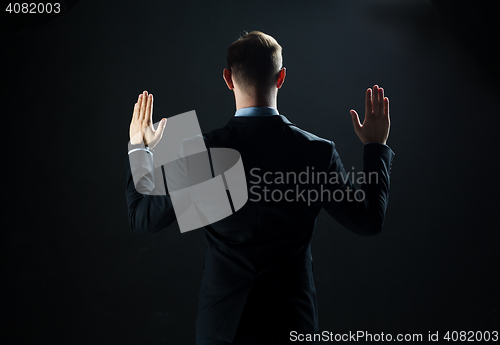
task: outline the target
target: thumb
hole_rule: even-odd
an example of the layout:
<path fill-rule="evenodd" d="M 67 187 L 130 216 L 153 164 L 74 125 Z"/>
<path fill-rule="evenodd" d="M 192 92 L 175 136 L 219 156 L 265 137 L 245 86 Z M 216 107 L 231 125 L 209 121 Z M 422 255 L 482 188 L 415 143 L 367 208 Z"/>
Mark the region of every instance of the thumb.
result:
<path fill-rule="evenodd" d="M 351 117 L 353 124 L 355 132 L 358 133 L 358 132 L 362 127 L 359 117 L 356 111 L 354 110 L 350 110 Z"/>
<path fill-rule="evenodd" d="M 162 137 L 164 130 L 166 126 L 167 120 L 168 119 L 164 118 L 160 121 L 160 123 L 155 133 L 155 138 L 156 140 L 160 140 Z"/>

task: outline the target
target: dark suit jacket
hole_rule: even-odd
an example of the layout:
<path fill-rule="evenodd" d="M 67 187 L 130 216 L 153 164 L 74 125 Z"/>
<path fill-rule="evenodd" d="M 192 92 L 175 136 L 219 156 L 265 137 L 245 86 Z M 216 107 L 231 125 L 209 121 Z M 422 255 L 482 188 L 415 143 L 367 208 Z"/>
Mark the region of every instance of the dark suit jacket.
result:
<path fill-rule="evenodd" d="M 249 189 L 249 200 L 240 210 L 228 217 L 203 228 L 207 245 L 196 326 L 197 332 L 209 338 L 230 342 L 234 339 L 238 327 L 267 333 L 269 344 L 286 342 L 292 330 L 301 333 L 314 333 L 319 330 L 317 306 L 310 245 L 317 216 L 322 207 L 344 227 L 361 235 L 375 235 L 382 230 L 388 198 L 390 170 L 394 153 L 385 145 L 373 143 L 364 145 L 364 173 L 374 172 L 372 183 L 361 185 L 364 195 L 363 201 L 355 201 L 353 195 L 355 188 L 350 180 L 344 181 L 345 171 L 333 142 L 319 137 L 299 128 L 282 115 L 261 117 L 233 117 L 226 126 L 203 134 L 207 148 L 223 147 L 236 149 L 241 154 Z M 135 190 L 129 167 L 127 178 L 127 197 L 129 220 L 133 230 L 140 233 L 160 231 L 176 220 L 169 196 L 150 196 L 140 194 Z M 288 182 L 276 178 L 293 172 L 297 178 L 300 172 L 309 172 L 310 180 L 306 183 L 294 183 L 291 174 Z M 311 181 L 312 172 L 323 172 L 321 183 Z M 323 194 L 314 201 L 312 190 Z M 278 200 L 288 189 L 287 200 Z M 264 186 L 268 189 L 267 196 L 269 201 L 265 201 Z M 326 184 L 323 176 L 329 176 Z M 277 190 L 272 198 L 272 190 Z M 348 201 L 349 188 L 351 193 Z"/>

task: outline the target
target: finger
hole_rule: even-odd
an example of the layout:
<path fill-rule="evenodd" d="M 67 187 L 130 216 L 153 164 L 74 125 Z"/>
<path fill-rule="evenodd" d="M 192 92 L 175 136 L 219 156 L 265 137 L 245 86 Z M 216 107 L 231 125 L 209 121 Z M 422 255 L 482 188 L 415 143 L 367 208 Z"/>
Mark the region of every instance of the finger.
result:
<path fill-rule="evenodd" d="M 137 104 L 136 102 L 137 106 L 137 110 L 135 119 L 138 120 L 140 120 L 140 109 L 142 101 L 142 95 L 141 93 L 138 97 Z"/>
<path fill-rule="evenodd" d="M 353 124 L 355 132 L 358 133 L 360 129 L 361 131 L 362 126 L 360 122 L 359 116 L 355 110 L 350 110 L 351 117 Z"/>
<path fill-rule="evenodd" d="M 141 121 L 145 121 L 146 108 L 147 102 L 147 91 L 144 91 L 142 95 L 141 96 L 142 99 L 140 111 L 140 119 Z"/>
<path fill-rule="evenodd" d="M 141 98 L 140 95 L 139 95 L 136 103 L 134 107 L 134 117 L 137 121 L 139 119 L 140 111 L 139 113 L 140 107 Z"/>
<path fill-rule="evenodd" d="M 149 101 L 150 101 L 149 106 L 148 113 L 149 111 L 149 117 L 148 115 L 149 120 L 149 124 L 151 124 L 153 123 L 152 119 L 153 111 L 153 104 L 154 98 L 152 94 L 150 94 Z"/>
<path fill-rule="evenodd" d="M 384 112 L 384 90 L 383 88 L 379 88 L 379 105 L 378 114 L 381 118 L 383 116 Z"/>
<path fill-rule="evenodd" d="M 138 121 L 142 121 L 142 115 L 143 99 L 144 99 L 143 94 L 141 94 L 139 95 L 138 106 L 138 115 L 137 119 Z"/>
<path fill-rule="evenodd" d="M 371 115 L 373 110 L 372 105 L 373 107 L 372 98 L 372 91 L 369 87 L 366 92 L 365 103 L 365 118 Z"/>
<path fill-rule="evenodd" d="M 134 105 L 133 116 L 132 121 L 136 120 L 138 117 L 139 110 L 138 103 L 135 103 Z"/>
<path fill-rule="evenodd" d="M 152 102 L 151 94 L 150 94 L 146 96 L 147 101 L 146 99 L 145 114 L 144 121 L 147 126 L 152 125 L 151 118 L 152 118 L 151 109 L 151 100 Z"/>
<path fill-rule="evenodd" d="M 386 97 L 384 99 L 384 116 L 387 118 L 389 118 L 389 99 L 390 98 Z"/>
<path fill-rule="evenodd" d="M 378 85 L 374 85 L 373 90 L 373 103 L 372 107 L 373 113 L 375 116 L 378 109 L 379 104 L 378 91 Z"/>

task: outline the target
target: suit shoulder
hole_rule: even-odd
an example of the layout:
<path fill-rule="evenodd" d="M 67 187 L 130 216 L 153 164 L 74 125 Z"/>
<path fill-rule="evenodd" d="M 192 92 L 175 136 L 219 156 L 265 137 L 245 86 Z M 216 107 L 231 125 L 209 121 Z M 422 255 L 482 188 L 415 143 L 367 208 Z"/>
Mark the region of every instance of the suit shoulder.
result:
<path fill-rule="evenodd" d="M 222 127 L 218 128 L 207 131 L 202 133 L 202 136 L 207 146 L 212 146 L 213 144 L 217 145 L 227 137 L 227 130 L 226 125 Z"/>
<path fill-rule="evenodd" d="M 333 142 L 331 140 L 324 138 L 321 137 L 303 129 L 294 124 L 289 126 L 291 127 L 290 128 L 296 137 L 301 138 L 304 140 L 314 142 L 320 145 L 324 145 L 329 146 L 333 145 Z"/>
<path fill-rule="evenodd" d="M 215 136 L 219 135 L 225 130 L 225 126 L 218 128 L 203 132 L 202 135 L 205 140 L 214 138 Z"/>

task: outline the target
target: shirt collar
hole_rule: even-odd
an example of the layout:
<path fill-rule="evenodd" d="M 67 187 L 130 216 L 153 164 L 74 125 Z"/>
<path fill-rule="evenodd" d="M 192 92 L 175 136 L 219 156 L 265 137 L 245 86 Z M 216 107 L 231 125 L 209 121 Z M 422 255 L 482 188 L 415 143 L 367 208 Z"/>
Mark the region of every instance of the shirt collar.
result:
<path fill-rule="evenodd" d="M 241 108 L 236 111 L 234 116 L 239 117 L 255 117 L 266 116 L 279 115 L 279 111 L 275 108 L 269 107 L 248 107 L 246 108 Z"/>

